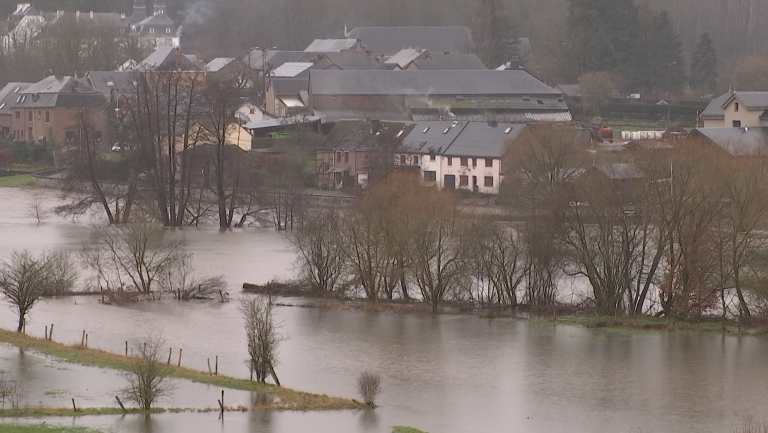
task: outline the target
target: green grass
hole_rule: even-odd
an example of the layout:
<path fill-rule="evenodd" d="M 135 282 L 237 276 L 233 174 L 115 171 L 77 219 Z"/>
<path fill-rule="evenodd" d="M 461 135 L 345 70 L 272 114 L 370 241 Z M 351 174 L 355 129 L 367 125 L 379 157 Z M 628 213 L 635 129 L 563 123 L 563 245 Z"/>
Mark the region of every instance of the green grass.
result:
<path fill-rule="evenodd" d="M 16 187 L 25 186 L 31 184 L 32 178 L 31 174 L 22 174 L 24 175 L 4 176 L 0 177 L 0 187 Z"/>
<path fill-rule="evenodd" d="M 392 429 L 392 433 L 428 433 L 423 431 L 415 428 L 403 426 L 394 426 Z"/>
<path fill-rule="evenodd" d="M 117 407 L 93 408 L 79 408 L 77 412 L 70 408 L 52 408 L 28 407 L 17 410 L 9 409 L 0 409 L 0 418 L 35 417 L 69 417 L 84 416 L 107 415 L 140 414 L 165 413 L 168 410 L 161 408 L 156 408 L 148 411 L 135 409 L 129 409 L 124 411 Z M 185 411 L 180 409 L 176 411 Z"/>
<path fill-rule="evenodd" d="M 89 428 L 84 427 L 62 426 L 35 424 L 0 424 L 0 433 L 106 433 L 108 430 Z"/>
<path fill-rule="evenodd" d="M 282 410 L 330 410 L 357 409 L 366 408 L 361 403 L 348 399 L 304 392 L 268 384 L 262 384 L 244 379 L 240 379 L 222 375 L 212 376 L 205 372 L 172 365 L 168 367 L 171 377 L 189 380 L 194 382 L 213 385 L 224 388 L 257 392 L 274 395 L 279 398 L 276 403 L 259 409 Z M 131 358 L 122 355 L 95 349 L 85 349 L 78 346 L 71 346 L 32 337 L 0 328 L 0 341 L 9 344 L 38 351 L 44 354 L 77 364 L 120 370 L 129 370 Z"/>

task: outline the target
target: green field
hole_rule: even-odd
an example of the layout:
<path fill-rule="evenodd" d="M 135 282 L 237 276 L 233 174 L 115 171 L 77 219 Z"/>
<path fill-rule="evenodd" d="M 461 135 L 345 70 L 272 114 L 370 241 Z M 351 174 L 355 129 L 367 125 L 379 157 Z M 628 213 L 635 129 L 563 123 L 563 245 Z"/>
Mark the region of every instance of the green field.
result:
<path fill-rule="evenodd" d="M 0 177 L 0 186 L 9 187 L 17 187 L 29 185 L 31 184 L 32 178 L 31 174 L 21 174 L 23 175 L 5 176 Z"/>
<path fill-rule="evenodd" d="M 0 433 L 106 433 L 113 430 L 105 430 L 81 427 L 65 426 L 58 426 L 43 424 L 0 424 Z"/>

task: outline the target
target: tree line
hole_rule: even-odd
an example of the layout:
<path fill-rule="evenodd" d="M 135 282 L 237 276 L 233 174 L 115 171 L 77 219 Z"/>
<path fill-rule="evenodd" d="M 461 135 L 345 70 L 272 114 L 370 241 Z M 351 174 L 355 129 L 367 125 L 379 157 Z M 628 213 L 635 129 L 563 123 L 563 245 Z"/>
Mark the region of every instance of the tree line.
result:
<path fill-rule="evenodd" d="M 415 179 L 395 173 L 361 197 L 350 210 L 321 210 L 307 216 L 295 235 L 294 243 L 303 281 L 322 295 L 362 297 L 374 302 L 385 299 L 421 300 L 437 311 L 447 301 L 468 302 L 487 308 L 507 308 L 521 305 L 549 308 L 566 303 L 605 315 L 644 314 L 691 319 L 714 315 L 745 318 L 766 314 L 767 240 L 763 231 L 768 221 L 768 196 L 761 186 L 768 175 L 763 158 L 733 158 L 695 138 L 677 144 L 674 149 L 635 149 L 627 156 L 643 174 L 611 181 L 599 175 L 600 163 L 576 141 L 571 130 L 541 126 L 536 132 L 516 142 L 508 157 L 509 172 L 501 193 L 508 206 L 505 222 L 461 207 L 455 194 L 420 186 Z M 585 289 L 569 293 L 574 282 L 583 282 Z"/>

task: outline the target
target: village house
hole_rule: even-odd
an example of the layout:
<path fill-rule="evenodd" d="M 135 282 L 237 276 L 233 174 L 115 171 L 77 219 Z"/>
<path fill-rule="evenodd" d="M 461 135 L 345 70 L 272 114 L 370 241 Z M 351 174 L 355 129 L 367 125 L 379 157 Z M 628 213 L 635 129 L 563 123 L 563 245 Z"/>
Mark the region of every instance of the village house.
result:
<path fill-rule="evenodd" d="M 403 70 L 411 70 L 409 67 L 416 69 L 412 63 L 417 60 L 428 60 L 432 58 L 432 56 L 430 52 L 424 49 L 414 48 L 405 48 L 382 62 L 385 65 L 392 65 L 392 69 Z"/>
<path fill-rule="evenodd" d="M 395 167 L 394 161 L 397 149 L 402 147 L 403 139 L 414 127 L 413 123 L 391 122 L 383 122 L 376 120 L 351 120 L 337 122 L 325 138 L 323 145 L 316 149 L 316 178 L 318 186 L 329 189 L 338 188 L 366 187 L 372 179 Z"/>
<path fill-rule="evenodd" d="M 344 52 L 356 52 L 370 54 L 371 50 L 358 39 L 348 39 L 316 39 L 305 48 L 304 52 L 319 53 Z"/>
<path fill-rule="evenodd" d="M 11 126 L 12 112 L 11 108 L 18 98 L 21 92 L 34 83 L 12 82 L 5 85 L 0 91 L 0 139 L 5 140 L 13 138 Z"/>
<path fill-rule="evenodd" d="M 205 74 L 207 79 L 211 79 L 220 82 L 227 82 L 235 85 L 240 88 L 246 87 L 251 81 L 253 73 L 240 59 L 232 58 L 222 58 L 215 58 L 203 66 L 202 69 Z"/>
<path fill-rule="evenodd" d="M 309 80 L 305 78 L 280 78 L 276 77 L 267 79 L 267 83 L 266 102 L 265 106 L 267 114 L 274 117 L 286 117 L 307 113 L 308 87 Z"/>
<path fill-rule="evenodd" d="M 638 166 L 633 163 L 616 163 L 612 164 L 597 164 L 585 169 L 574 176 L 576 185 L 589 189 L 594 185 L 605 186 L 612 196 L 613 202 L 627 206 L 633 204 L 637 196 L 643 192 L 647 181 L 647 177 Z M 580 201 L 588 202 L 590 198 L 582 197 Z"/>
<path fill-rule="evenodd" d="M 561 94 L 523 70 L 496 71 L 480 70 L 396 71 L 387 70 L 337 71 L 311 70 L 309 81 L 309 110 L 326 121 L 372 118 L 393 121 L 421 121 L 446 119 L 469 121 L 484 121 L 490 119 L 512 123 L 545 122 L 571 122 L 571 114 Z"/>
<path fill-rule="evenodd" d="M 478 57 L 473 54 L 431 54 L 430 59 L 418 59 L 411 62 L 405 69 L 408 70 L 486 70 L 488 69 Z"/>
<path fill-rule="evenodd" d="M 499 123 L 494 121 L 482 122 L 450 121 L 428 121 L 417 123 L 411 131 L 403 140 L 403 146 L 396 156 L 396 164 L 400 166 L 412 166 L 418 168 L 425 183 L 434 185 L 439 189 L 460 189 L 486 194 L 498 194 L 500 185 L 503 179 L 503 158 L 508 148 L 526 128 L 526 124 Z"/>
<path fill-rule="evenodd" d="M 458 53 L 468 53 L 472 46 L 472 42 L 470 29 L 466 27 L 434 26 L 393 26 L 391 27 L 357 27 L 346 33 L 346 37 L 361 41 L 366 46 L 377 55 L 385 59 L 391 57 L 403 49 L 415 47 L 426 50 L 433 54 Z"/>
<path fill-rule="evenodd" d="M 711 127 L 697 128 L 691 131 L 684 140 L 689 141 L 693 141 L 698 144 L 707 145 L 729 157 L 749 158 L 750 157 L 763 157 L 768 156 L 768 126 L 763 127 L 744 127 L 740 128 L 728 127 Z"/>
<path fill-rule="evenodd" d="M 700 115 L 705 128 L 716 127 L 751 127 L 768 126 L 768 91 L 732 91 L 715 98 Z"/>
<path fill-rule="evenodd" d="M 65 76 L 50 76 L 19 91 L 15 100 L 10 103 L 12 113 L 10 129 L 15 141 L 50 142 L 68 147 L 74 146 L 80 142 L 83 130 L 77 119 L 81 113 L 93 127 L 92 136 L 95 143 L 101 143 L 105 138 L 107 127 L 107 119 L 106 112 L 108 101 L 101 92 L 87 84 L 86 80 Z"/>

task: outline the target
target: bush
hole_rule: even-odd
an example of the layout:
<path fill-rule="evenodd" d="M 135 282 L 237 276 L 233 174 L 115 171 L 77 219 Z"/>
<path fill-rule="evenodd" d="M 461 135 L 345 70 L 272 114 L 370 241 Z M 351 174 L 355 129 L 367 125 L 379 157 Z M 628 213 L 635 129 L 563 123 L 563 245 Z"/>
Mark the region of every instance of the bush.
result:
<path fill-rule="evenodd" d="M 175 387 L 169 380 L 170 369 L 162 363 L 160 351 L 164 342 L 161 338 L 151 335 L 144 341 L 134 340 L 133 349 L 135 355 L 131 360 L 129 368 L 121 374 L 128 384 L 121 392 L 125 399 L 135 404 L 144 410 L 150 410 L 159 399 L 165 397 L 170 397 Z"/>
<path fill-rule="evenodd" d="M 357 382 L 359 393 L 366 405 L 373 407 L 380 391 L 380 377 L 377 373 L 363 372 L 358 376 Z"/>

